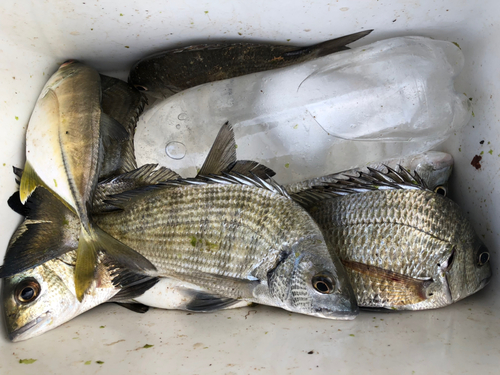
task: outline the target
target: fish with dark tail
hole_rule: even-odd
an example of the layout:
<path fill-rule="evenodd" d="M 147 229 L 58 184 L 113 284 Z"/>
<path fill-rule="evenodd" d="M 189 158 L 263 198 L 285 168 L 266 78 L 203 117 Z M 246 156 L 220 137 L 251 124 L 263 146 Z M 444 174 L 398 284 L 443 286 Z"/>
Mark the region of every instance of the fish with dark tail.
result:
<path fill-rule="evenodd" d="M 285 67 L 349 49 L 347 45 L 360 39 L 372 32 L 374 30 L 368 30 L 344 36 L 307 47 L 301 47 L 286 45 L 275 45 L 259 43 L 200 44 L 158 53 L 144 58 L 134 65 L 129 76 L 129 82 L 138 89 L 158 98 L 167 97 L 185 89 L 206 83 L 240 76 L 257 72 Z"/>
<path fill-rule="evenodd" d="M 78 215 L 81 223 L 77 253 L 75 276 L 76 295 L 81 302 L 94 279 L 99 251 L 106 251 L 108 256 L 114 258 L 127 267 L 146 273 L 154 270 L 154 266 L 146 259 L 125 245 L 114 239 L 94 224 L 90 216 L 93 196 L 102 163 L 103 147 L 112 142 L 122 142 L 129 138 L 127 130 L 117 121 L 103 112 L 101 105 L 101 77 L 94 69 L 74 60 L 69 60 L 61 65 L 45 85 L 38 99 L 28 125 L 26 140 L 26 162 L 20 185 L 20 199 L 24 204 L 37 187 L 44 187 L 54 194 L 69 208 Z M 26 264 L 20 261 L 4 267 L 0 270 L 0 277 L 11 275 L 31 267 L 34 263 L 25 256 Z M 61 254 L 54 247 L 51 252 L 37 253 L 30 254 L 37 260 L 52 258 Z"/>

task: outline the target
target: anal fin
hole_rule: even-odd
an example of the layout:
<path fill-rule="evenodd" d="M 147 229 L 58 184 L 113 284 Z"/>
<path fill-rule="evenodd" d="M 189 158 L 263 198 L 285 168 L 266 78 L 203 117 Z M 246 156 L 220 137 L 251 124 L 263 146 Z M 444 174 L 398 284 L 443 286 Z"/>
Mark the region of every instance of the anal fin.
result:
<path fill-rule="evenodd" d="M 189 292 L 192 296 L 192 300 L 186 305 L 186 310 L 196 312 L 210 312 L 219 310 L 227 308 L 242 301 L 237 299 L 228 298 L 199 291 L 191 291 Z"/>
<path fill-rule="evenodd" d="M 127 309 L 137 313 L 145 313 L 150 310 L 148 309 L 151 307 L 138 303 L 131 303 L 113 302 Z"/>

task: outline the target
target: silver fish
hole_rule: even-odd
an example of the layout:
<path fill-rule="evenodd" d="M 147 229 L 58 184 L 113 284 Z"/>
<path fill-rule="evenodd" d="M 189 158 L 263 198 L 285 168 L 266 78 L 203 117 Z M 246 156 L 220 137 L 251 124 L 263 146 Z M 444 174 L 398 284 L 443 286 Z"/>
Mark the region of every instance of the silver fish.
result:
<path fill-rule="evenodd" d="M 360 306 L 401 310 L 418 310 L 442 307 L 458 301 L 478 291 L 488 283 L 491 277 L 491 270 L 488 251 L 456 203 L 428 189 L 423 180 L 401 168 L 399 173 L 391 169 L 386 173 L 372 169 L 369 173 L 330 183 L 297 194 L 295 198 L 303 204 L 322 229 L 331 251 L 340 257 L 347 270 Z"/>
<path fill-rule="evenodd" d="M 95 215 L 93 219 L 107 231 L 113 228 L 118 239 L 124 242 L 137 240 L 119 233 L 129 225 L 120 221 L 130 215 L 132 231 L 142 237 L 144 229 L 158 241 L 162 250 L 157 252 L 158 246 L 136 248 L 162 266 L 157 276 L 163 278 L 161 288 L 167 286 L 171 292 L 168 297 L 153 306 L 177 308 L 193 311 L 212 311 L 218 309 L 245 305 L 249 302 L 259 302 L 306 314 L 339 319 L 353 319 L 358 312 L 356 302 L 342 266 L 337 259 L 331 260 L 318 227 L 307 214 L 287 196 L 283 189 L 274 183 L 262 180 L 259 175 L 267 176 L 275 172 L 253 162 L 235 162 L 234 134 L 227 123 L 222 129 L 201 171 L 206 174 L 232 172 L 237 176 L 223 176 L 175 182 L 167 182 L 172 186 L 148 187 L 145 193 L 123 193 L 121 197 L 111 199 L 112 204 L 129 206 L 128 197 L 137 194 L 132 215 L 116 212 Z M 37 189 L 30 201 L 31 207 L 26 222 L 32 221 L 34 225 L 26 225 L 14 235 L 5 259 L 6 264 L 16 260 L 19 244 L 27 245 L 34 244 L 39 250 L 51 246 L 64 246 L 68 255 L 77 242 L 79 219 L 44 189 Z M 44 264 L 5 280 L 4 299 L 11 301 L 4 313 L 17 318 L 8 324 L 9 333 L 16 332 L 24 321 L 23 339 L 35 336 L 45 331 L 44 326 L 28 320 L 36 315 L 12 296 L 18 284 L 33 272 L 42 278 Z M 125 278 L 120 268 L 115 273 L 121 277 L 118 282 L 106 274 L 103 279 L 111 279 L 113 284 L 106 292 L 111 301 L 117 300 L 113 293 L 119 293 L 121 302 L 148 302 L 148 295 L 143 295 L 158 279 L 133 274 Z M 151 183 L 159 183 L 170 175 L 166 169 L 155 171 L 148 165 L 138 170 L 104 183 L 95 191 L 121 191 Z M 160 198 L 164 193 L 167 200 L 152 211 L 144 204 L 144 211 L 159 225 L 155 228 L 142 219 L 143 214 L 135 209 L 138 201 Z M 58 303 L 57 298 L 30 301 L 33 310 L 60 311 L 50 306 Z M 192 220 L 178 209 L 180 201 L 173 205 L 166 203 L 173 193 L 174 201 L 179 192 L 183 192 L 185 206 L 194 213 Z M 50 327 L 55 327 L 77 315 L 80 310 L 67 307 L 70 311 Z M 165 219 L 177 222 L 180 236 L 171 237 L 172 225 L 160 225 Z M 195 262 L 183 262 L 188 267 L 176 267 L 179 257 L 190 258 Z M 231 207 L 225 196 L 235 199 L 239 194 L 243 199 Z M 189 197 L 189 192 L 208 197 L 200 202 Z M 97 303 L 91 295 L 83 301 L 85 306 Z M 71 292 L 73 288 L 72 283 L 66 283 L 66 273 L 62 284 Z M 184 248 L 180 253 L 179 238 L 184 239 Z M 59 233 L 48 238 L 44 235 L 47 231 Z M 205 267 L 204 261 L 215 262 L 212 267 Z M 121 288 L 125 290 L 132 288 L 133 293 L 123 294 Z M 207 204 L 212 204 L 213 210 L 206 211 Z M 140 283 L 127 281 L 139 277 Z M 165 204 L 171 211 L 160 209 Z M 196 211 L 201 212 L 201 217 L 196 218 Z M 138 212 L 141 217 L 139 222 L 135 216 Z M 45 288 L 53 288 L 50 284 L 45 283 Z M 186 225 L 180 224 L 188 218 Z"/>
<path fill-rule="evenodd" d="M 99 75 L 94 69 L 73 60 L 64 63 L 45 85 L 38 99 L 29 123 L 26 138 L 26 163 L 20 187 L 20 197 L 23 204 L 38 186 L 46 187 L 79 216 L 81 227 L 75 276 L 78 300 L 82 300 L 94 277 L 98 250 L 106 250 L 109 255 L 118 258 L 129 267 L 146 271 L 154 268 L 149 262 L 129 248 L 115 240 L 93 224 L 90 215 L 92 200 L 100 168 L 103 144 L 112 140 L 120 142 L 127 138 L 128 134 L 121 124 L 104 114 L 101 107 L 101 80 Z M 23 264 L 19 262 L 3 268 L 0 277 L 11 275 L 38 264 L 40 260 L 37 254 L 33 252 L 33 260 Z M 61 255 L 56 252 L 50 256 Z"/>

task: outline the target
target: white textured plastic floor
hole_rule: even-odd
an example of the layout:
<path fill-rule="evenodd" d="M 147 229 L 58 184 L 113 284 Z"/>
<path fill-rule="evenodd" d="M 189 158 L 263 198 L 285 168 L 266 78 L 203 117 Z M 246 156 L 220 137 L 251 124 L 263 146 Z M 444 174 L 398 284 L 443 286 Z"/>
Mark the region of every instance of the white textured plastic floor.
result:
<path fill-rule="evenodd" d="M 94 0 L 64 0 L 35 1 L 24 0 L 0 3 L 0 109 L 2 115 L 0 147 L 0 257 L 20 219 L 7 207 L 6 200 L 16 189 L 10 166 L 23 166 L 24 135 L 32 108 L 43 85 L 58 64 L 68 58 L 78 58 L 104 72 L 124 77 L 131 64 L 143 55 L 166 48 L 210 40 L 265 40 L 282 43 L 289 39 L 298 44 L 308 44 L 368 28 L 376 29 L 363 43 L 400 35 L 422 35 L 457 42 L 464 52 L 466 63 L 456 87 L 473 100 L 474 117 L 467 127 L 438 149 L 452 153 L 455 159 L 455 171 L 451 183 L 452 197 L 458 201 L 491 251 L 494 277 L 485 290 L 452 306 L 435 311 L 400 313 L 362 312 L 356 320 L 348 322 L 322 320 L 262 306 L 202 315 L 171 311 L 153 310 L 143 316 L 114 305 L 101 306 L 42 336 L 21 343 L 9 343 L 4 330 L 0 330 L 0 374 L 67 373 L 199 374 L 203 373 L 226 374 L 266 373 L 287 374 L 319 373 L 450 374 L 497 374 L 500 370 L 500 300 L 498 273 L 500 237 L 499 224 L 500 201 L 495 187 L 500 183 L 500 112 L 496 104 L 500 96 L 500 25 L 497 21 L 500 3 L 493 0 L 480 2 L 447 0 L 401 2 L 368 0 L 359 2 L 341 0 L 328 3 L 289 1 L 176 1 L 162 2 Z M 483 157 L 478 171 L 469 164 L 475 154 Z M 19 363 L 24 359 L 35 359 L 31 364 Z"/>

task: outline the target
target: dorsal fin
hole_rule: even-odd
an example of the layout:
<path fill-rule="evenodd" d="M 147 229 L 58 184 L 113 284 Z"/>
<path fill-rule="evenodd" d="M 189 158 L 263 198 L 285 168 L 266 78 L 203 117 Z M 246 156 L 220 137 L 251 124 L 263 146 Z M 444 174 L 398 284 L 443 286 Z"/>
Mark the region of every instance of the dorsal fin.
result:
<path fill-rule="evenodd" d="M 220 184 L 245 185 L 252 186 L 274 192 L 285 197 L 290 198 L 286 190 L 272 179 L 265 180 L 257 176 L 246 176 L 238 174 L 224 174 L 220 175 L 200 176 L 193 178 L 173 180 L 160 183 L 156 185 L 151 185 L 128 191 L 115 195 L 108 196 L 104 202 L 116 208 L 114 209 L 123 209 L 129 204 L 140 198 L 145 194 L 164 189 L 170 189 L 185 186 Z"/>
<path fill-rule="evenodd" d="M 134 150 L 134 136 L 136 127 L 139 117 L 142 113 L 148 100 L 136 89 L 124 81 L 111 77 L 101 75 L 101 90 L 102 94 L 101 105 L 103 112 L 115 119 L 124 127 L 128 134 L 127 139 L 123 142 L 114 142 L 104 147 L 104 157 L 99 174 L 99 179 L 127 172 L 137 168 Z"/>
<path fill-rule="evenodd" d="M 248 160 L 238 160 L 230 165 L 224 172 L 227 173 L 234 173 L 249 176 L 255 175 L 263 179 L 267 179 L 274 176 L 276 173 L 271 169 L 265 166 L 254 161 Z"/>
<path fill-rule="evenodd" d="M 318 201 L 340 196 L 344 195 L 355 194 L 378 190 L 385 190 L 406 189 L 431 191 L 427 186 L 424 180 L 415 172 L 412 174 L 399 165 L 399 172 L 385 165 L 387 171 L 385 172 L 368 167 L 369 173 L 359 172 L 357 176 L 347 175 L 343 175 L 348 179 L 340 179 L 324 183 L 296 193 L 291 194 L 292 199 L 306 208 L 314 204 Z"/>
<path fill-rule="evenodd" d="M 96 188 L 93 201 L 93 214 L 116 210 L 116 207 L 107 203 L 106 200 L 112 195 L 120 194 L 126 191 L 133 190 L 143 187 L 157 184 L 171 180 L 179 179 L 180 177 L 177 173 L 167 168 L 163 167 L 156 169 L 157 164 L 146 164 L 137 169 L 118 176 L 109 178 L 99 183 Z"/>
<path fill-rule="evenodd" d="M 219 174 L 226 170 L 230 165 L 236 162 L 236 146 L 233 128 L 227 121 L 220 129 L 203 165 L 197 175 L 204 175 Z"/>

